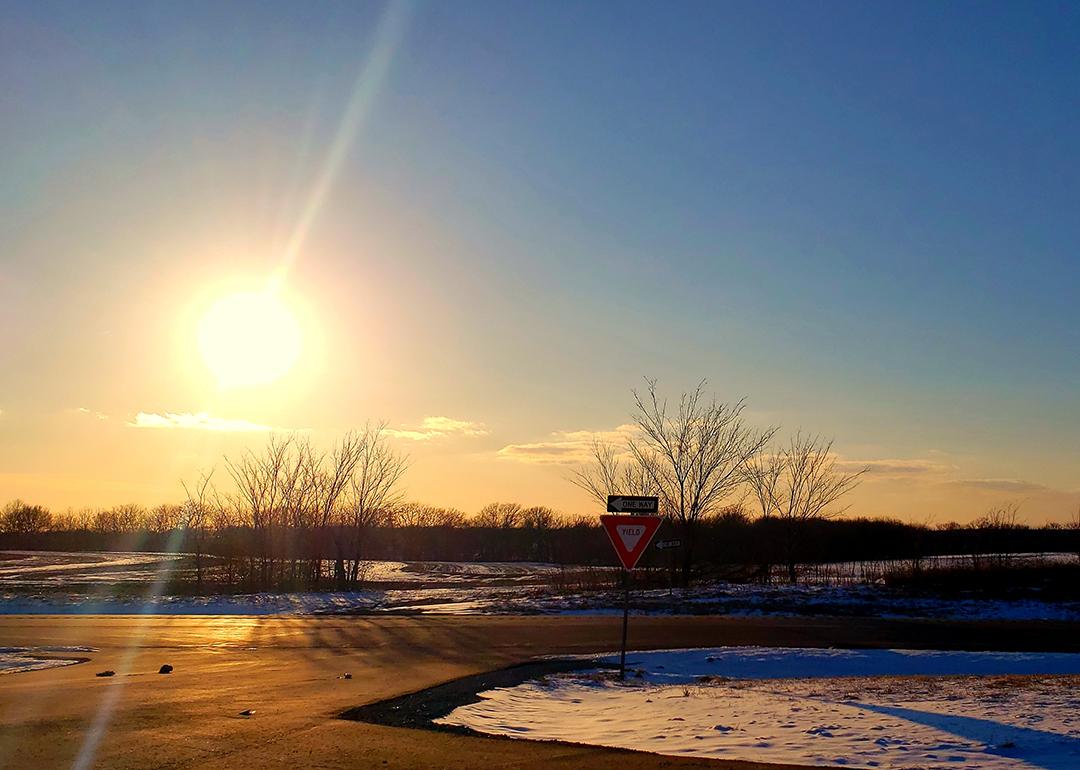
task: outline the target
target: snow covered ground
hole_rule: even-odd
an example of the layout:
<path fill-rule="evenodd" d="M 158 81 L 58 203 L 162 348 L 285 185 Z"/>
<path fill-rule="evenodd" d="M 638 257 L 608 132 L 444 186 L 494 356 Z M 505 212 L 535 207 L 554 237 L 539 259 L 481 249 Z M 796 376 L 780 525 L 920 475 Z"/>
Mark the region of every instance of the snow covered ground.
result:
<path fill-rule="evenodd" d="M 188 557 L 181 554 L 165 553 L 99 552 L 0 551 L 0 586 L 16 586 L 38 588 L 58 588 L 76 585 L 96 584 L 107 580 L 110 584 L 125 583 L 139 584 L 154 581 L 164 570 L 174 574 L 177 570 L 184 571 Z"/>
<path fill-rule="evenodd" d="M 72 653 L 93 652 L 95 648 L 83 647 L 61 646 L 63 647 L 0 647 L 0 675 L 5 674 L 38 670 L 69 665 L 80 662 L 80 657 Z"/>
<path fill-rule="evenodd" d="M 152 582 L 165 574 L 175 578 L 194 575 L 193 558 L 188 554 L 141 552 L 88 552 L 0 551 L 0 585 L 24 588 L 48 588 L 97 583 L 106 580 L 113 584 L 136 584 Z M 536 584 L 546 582 L 549 575 L 560 570 L 556 565 L 528 562 L 425 562 L 371 561 L 365 563 L 364 580 L 377 584 L 437 583 L 449 586 L 462 583 Z"/>
<path fill-rule="evenodd" d="M 482 693 L 480 702 L 460 707 L 438 722 L 511 737 L 589 743 L 675 755 L 795 763 L 824 766 L 907 770 L 944 768 L 1074 770 L 1080 767 L 1080 655 L 1044 653 L 975 653 L 934 651 L 722 648 L 630 654 L 628 661 L 634 672 L 624 684 L 599 671 L 553 676 L 544 680 Z"/>
<path fill-rule="evenodd" d="M 161 595 L 161 586 L 192 571 L 190 556 L 165 553 L 84 553 L 0 551 L 0 614 L 82 613 L 87 614 L 302 614 L 357 612 L 383 612 L 485 614 L 620 614 L 622 591 L 561 591 L 555 586 L 573 584 L 556 564 L 370 561 L 365 570 L 367 589 L 353 592 L 264 593 L 198 596 Z M 1044 602 L 1036 599 L 999 600 L 911 596 L 871 583 L 839 579 L 838 574 L 852 575 L 852 565 L 819 565 L 798 584 L 740 584 L 719 582 L 682 589 L 633 590 L 633 614 L 706 614 L 744 616 L 771 615 L 815 615 L 865 617 L 920 617 L 969 620 L 1041 620 L 1080 621 L 1080 602 Z M 1039 559 L 1068 558 L 1072 555 L 1039 555 Z"/>

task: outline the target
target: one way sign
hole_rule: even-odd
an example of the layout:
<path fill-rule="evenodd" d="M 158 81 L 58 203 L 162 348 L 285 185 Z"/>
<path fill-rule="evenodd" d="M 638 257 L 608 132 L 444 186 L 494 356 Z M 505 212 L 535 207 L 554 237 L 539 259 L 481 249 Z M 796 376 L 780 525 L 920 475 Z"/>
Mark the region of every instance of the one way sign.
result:
<path fill-rule="evenodd" d="M 611 513 L 658 514 L 658 497 L 652 496 L 641 496 L 609 495 L 607 499 L 607 511 Z"/>

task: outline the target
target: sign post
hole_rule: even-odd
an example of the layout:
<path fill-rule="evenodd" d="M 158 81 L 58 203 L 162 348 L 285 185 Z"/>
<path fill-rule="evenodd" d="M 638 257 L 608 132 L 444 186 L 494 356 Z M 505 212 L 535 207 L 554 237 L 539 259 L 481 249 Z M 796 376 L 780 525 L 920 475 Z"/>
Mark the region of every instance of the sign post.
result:
<path fill-rule="evenodd" d="M 622 577 L 624 592 L 624 607 L 620 659 L 620 679 L 625 678 L 625 662 L 627 638 L 629 599 L 629 571 L 635 567 L 647 549 L 663 520 L 660 516 L 655 515 L 658 511 L 658 497 L 609 496 L 607 510 L 617 515 L 601 515 L 601 522 L 622 565 Z M 629 516 L 626 511 L 633 512 Z"/>

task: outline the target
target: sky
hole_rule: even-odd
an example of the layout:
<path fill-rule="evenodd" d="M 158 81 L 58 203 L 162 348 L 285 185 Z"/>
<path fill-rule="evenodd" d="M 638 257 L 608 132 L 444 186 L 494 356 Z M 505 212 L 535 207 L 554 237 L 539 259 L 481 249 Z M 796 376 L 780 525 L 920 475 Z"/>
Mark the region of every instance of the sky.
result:
<path fill-rule="evenodd" d="M 719 400 L 746 398 L 751 422 L 830 436 L 841 461 L 871 469 L 849 500 L 852 513 L 927 521 L 967 520 L 1008 501 L 1033 523 L 1071 518 L 1080 500 L 1080 8 L 1066 3 L 469 2 L 457 3 L 0 3 L 0 501 L 18 497 L 56 507 L 182 500 L 182 483 L 279 431 L 299 431 L 321 446 L 370 420 L 386 420 L 412 465 L 404 483 L 409 498 L 473 511 L 494 499 L 543 504 L 578 514 L 598 511 L 566 478 L 592 435 L 620 437 L 631 417 L 632 389 L 653 377 L 672 398 L 704 378 Z M 281 313 L 260 326 L 288 331 L 242 355 L 285 363 L 280 377 L 241 385 L 223 376 L 231 361 L 228 299 L 272 285 Z"/>

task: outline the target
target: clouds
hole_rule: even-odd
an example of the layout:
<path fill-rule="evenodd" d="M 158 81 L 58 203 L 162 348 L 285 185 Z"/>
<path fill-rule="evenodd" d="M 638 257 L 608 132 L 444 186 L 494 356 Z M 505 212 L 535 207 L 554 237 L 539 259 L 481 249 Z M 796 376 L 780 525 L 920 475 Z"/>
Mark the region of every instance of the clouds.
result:
<path fill-rule="evenodd" d="M 592 448 L 595 441 L 599 440 L 620 447 L 624 446 L 627 440 L 637 430 L 635 425 L 625 424 L 608 431 L 558 431 L 551 433 L 548 440 L 530 443 L 509 444 L 497 451 L 498 459 L 535 464 L 580 464 L 592 460 Z"/>
<path fill-rule="evenodd" d="M 982 491 L 1016 494 L 1027 494 L 1058 491 L 1044 485 L 1019 479 L 997 478 L 978 478 L 974 479 L 961 479 L 948 482 L 951 486 L 962 487 Z"/>
<path fill-rule="evenodd" d="M 140 411 L 126 426 L 139 429 L 184 430 L 197 430 L 234 433 L 262 433 L 291 430 L 287 428 L 259 423 L 243 419 L 218 417 L 205 412 L 173 412 L 155 413 Z M 489 435 L 486 427 L 481 423 L 441 416 L 432 416 L 424 419 L 419 426 L 413 429 L 385 429 L 385 435 L 395 438 L 422 442 L 454 436 L 475 437 Z M 75 411 L 85 414 L 94 414 L 103 420 L 107 417 L 81 408 Z"/>
<path fill-rule="evenodd" d="M 849 472 L 866 466 L 868 475 L 884 480 L 909 481 L 913 483 L 922 483 L 957 490 L 1015 495 L 1051 493 L 1062 492 L 1043 484 L 1015 478 L 980 477 L 956 478 L 961 470 L 960 466 L 937 459 L 923 458 L 891 459 L 859 461 L 845 459 L 838 461 L 837 467 Z"/>
<path fill-rule="evenodd" d="M 99 420 L 108 420 L 109 416 L 101 412 L 92 410 L 84 407 L 77 407 L 74 411 L 81 415 L 91 416 Z"/>
<path fill-rule="evenodd" d="M 865 468 L 868 475 L 884 478 L 926 478 L 943 475 L 956 471 L 956 466 L 933 459 L 923 458 L 893 459 L 859 460 L 837 458 L 836 468 L 845 472 L 856 472 Z"/>
<path fill-rule="evenodd" d="M 212 416 L 204 412 L 194 413 L 176 413 L 166 412 L 165 414 L 149 413 L 139 411 L 133 421 L 126 423 L 130 427 L 142 429 L 193 430 L 200 430 L 216 432 L 269 432 L 275 430 L 272 426 L 264 425 L 240 419 L 229 419 Z"/>
<path fill-rule="evenodd" d="M 453 436 L 468 437 L 477 437 L 486 436 L 489 432 L 483 423 L 456 419 L 444 416 L 430 416 L 423 419 L 419 427 L 412 429 L 386 429 L 385 433 L 392 437 L 412 441 L 424 442 Z"/>

